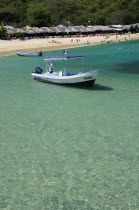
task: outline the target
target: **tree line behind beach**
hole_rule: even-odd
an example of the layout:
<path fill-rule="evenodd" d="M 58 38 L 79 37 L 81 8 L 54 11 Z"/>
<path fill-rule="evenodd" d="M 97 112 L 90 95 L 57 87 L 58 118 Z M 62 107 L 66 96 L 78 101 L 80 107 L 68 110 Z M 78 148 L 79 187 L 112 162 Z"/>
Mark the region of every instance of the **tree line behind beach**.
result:
<path fill-rule="evenodd" d="M 83 26 L 92 25 L 101 25 L 120 24 L 124 25 L 133 23 L 137 23 L 139 19 L 139 0 L 114 0 L 116 1 L 110 0 L 88 0 L 90 1 L 82 0 L 57 0 L 59 1 L 53 0 L 0 0 L 0 20 L 2 25 L 10 24 L 16 27 L 22 27 L 26 25 L 34 26 L 39 27 L 45 26 L 49 27 L 56 26 L 62 24 L 66 26 L 75 25 L 85 25 Z"/>

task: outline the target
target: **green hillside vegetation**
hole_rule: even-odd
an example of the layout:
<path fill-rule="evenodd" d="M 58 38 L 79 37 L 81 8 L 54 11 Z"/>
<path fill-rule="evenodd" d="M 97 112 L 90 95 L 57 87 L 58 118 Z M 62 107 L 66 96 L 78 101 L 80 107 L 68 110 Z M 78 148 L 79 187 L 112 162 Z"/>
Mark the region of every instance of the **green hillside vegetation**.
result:
<path fill-rule="evenodd" d="M 0 20 L 2 25 L 7 25 L 5 24 L 11 25 L 15 27 L 22 27 L 27 25 L 39 27 L 45 27 L 56 26 L 60 24 L 67 26 L 70 25 L 102 25 L 121 24 L 125 25 L 139 22 L 139 0 L 88 0 L 90 1 L 82 0 L 39 0 L 0 0 Z"/>

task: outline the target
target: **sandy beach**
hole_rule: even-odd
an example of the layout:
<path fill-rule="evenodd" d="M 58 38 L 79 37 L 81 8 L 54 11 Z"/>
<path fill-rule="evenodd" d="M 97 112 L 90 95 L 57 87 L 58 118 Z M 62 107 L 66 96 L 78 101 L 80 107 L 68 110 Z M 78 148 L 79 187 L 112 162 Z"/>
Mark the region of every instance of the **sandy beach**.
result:
<path fill-rule="evenodd" d="M 41 38 L 33 39 L 21 40 L 17 39 L 9 40 L 0 40 L 0 56 L 16 54 L 16 51 L 30 52 L 43 51 L 48 51 L 52 50 L 69 48 L 73 47 L 77 47 L 87 45 L 97 44 L 106 43 L 116 42 L 129 40 L 138 39 L 139 37 L 139 33 L 135 33 L 137 34 L 129 34 L 117 35 L 93 36 L 79 37 L 75 37 L 65 38 L 67 37 L 62 38 L 60 37 L 56 38 L 48 37 L 50 38 L 45 38 L 39 39 Z"/>

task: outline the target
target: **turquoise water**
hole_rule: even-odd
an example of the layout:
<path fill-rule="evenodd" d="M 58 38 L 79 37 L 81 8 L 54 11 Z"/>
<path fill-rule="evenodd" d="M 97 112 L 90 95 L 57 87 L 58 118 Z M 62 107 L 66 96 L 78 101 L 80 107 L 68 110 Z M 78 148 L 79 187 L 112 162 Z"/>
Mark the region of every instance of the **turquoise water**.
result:
<path fill-rule="evenodd" d="M 31 73 L 37 65 L 45 68 L 45 63 L 42 57 L 31 58 L 19 57 L 15 55 L 12 56 L 0 57 L 0 165 L 0 209 L 13 210 L 19 210 L 21 209 L 30 210 L 120 210 L 139 209 L 139 112 L 138 110 L 139 104 L 139 40 L 90 46 L 72 49 L 69 49 L 69 55 L 83 55 L 87 56 L 84 63 L 85 70 L 101 69 L 102 71 L 93 88 L 83 87 L 67 87 L 35 81 L 31 78 Z M 72 61 L 68 66 L 73 72 L 80 71 L 79 61 Z M 62 50 L 50 52 L 45 52 L 43 56 L 62 56 Z"/>

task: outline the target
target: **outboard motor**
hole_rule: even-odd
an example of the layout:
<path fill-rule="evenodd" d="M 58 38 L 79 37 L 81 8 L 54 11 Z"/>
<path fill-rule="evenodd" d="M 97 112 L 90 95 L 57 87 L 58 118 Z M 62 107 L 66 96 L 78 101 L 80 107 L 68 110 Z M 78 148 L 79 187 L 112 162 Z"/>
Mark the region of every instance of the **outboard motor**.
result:
<path fill-rule="evenodd" d="M 42 56 L 43 52 L 41 50 L 39 53 L 39 56 Z"/>
<path fill-rule="evenodd" d="M 43 72 L 42 68 L 38 67 L 35 68 L 35 73 L 41 74 Z"/>

